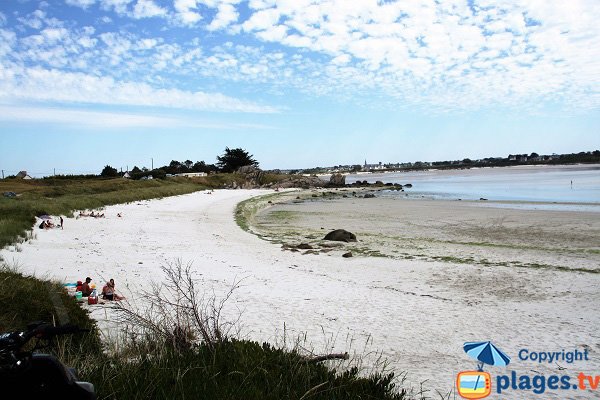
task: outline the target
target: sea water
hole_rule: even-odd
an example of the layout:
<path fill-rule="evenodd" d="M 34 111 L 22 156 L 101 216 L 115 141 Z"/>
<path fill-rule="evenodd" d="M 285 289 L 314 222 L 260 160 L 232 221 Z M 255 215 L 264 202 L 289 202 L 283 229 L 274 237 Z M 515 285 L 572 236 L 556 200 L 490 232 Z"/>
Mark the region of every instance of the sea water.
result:
<path fill-rule="evenodd" d="M 421 196 L 437 199 L 448 199 L 477 200 L 484 198 L 490 201 L 511 202 L 529 202 L 544 203 L 535 206 L 549 209 L 556 208 L 553 203 L 569 203 L 572 209 L 600 209 L 600 165 L 540 166 L 522 166 L 495 168 L 477 168 L 457 170 L 434 170 L 384 173 L 366 173 L 347 175 L 346 183 L 366 180 L 370 183 L 377 181 L 405 184 L 411 183 L 413 187 L 402 192 L 389 191 L 383 195 L 412 197 Z M 514 204 L 510 207 L 532 207 L 524 204 Z"/>

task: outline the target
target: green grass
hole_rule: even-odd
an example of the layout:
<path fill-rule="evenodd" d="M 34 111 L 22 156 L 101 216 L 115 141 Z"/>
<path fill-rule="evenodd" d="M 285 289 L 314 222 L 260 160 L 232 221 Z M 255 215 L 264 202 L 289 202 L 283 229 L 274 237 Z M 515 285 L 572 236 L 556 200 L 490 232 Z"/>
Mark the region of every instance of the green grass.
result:
<path fill-rule="evenodd" d="M 60 325 L 70 323 L 92 330 L 88 333 L 75 335 L 61 344 L 67 346 L 67 350 L 75 354 L 82 352 L 98 353 L 101 349 L 101 345 L 98 332 L 95 323 L 84 309 L 77 305 L 73 299 L 67 295 L 61 283 L 24 276 L 15 269 L 1 265 L 0 270 L 0 327 L 0 332 L 24 329 L 29 323 L 37 321 L 53 322 Z"/>
<path fill-rule="evenodd" d="M 257 213 L 262 209 L 268 206 L 270 201 L 272 201 L 284 194 L 285 193 L 273 193 L 255 197 L 245 200 L 237 204 L 234 214 L 235 221 L 241 229 L 250 232 L 251 230 L 251 226 Z"/>
<path fill-rule="evenodd" d="M 407 397 L 405 393 L 396 391 L 393 374 L 360 377 L 356 368 L 341 373 L 322 364 L 308 362 L 296 352 L 276 348 L 268 344 L 249 341 L 227 340 L 219 344 L 212 350 L 203 344 L 187 351 L 179 352 L 168 346 L 157 344 L 153 338 L 135 344 L 127 352 L 130 362 L 124 362 L 124 354 L 103 357 L 102 361 L 82 368 L 82 378 L 95 383 L 101 398 L 154 399 L 253 399 L 275 400 L 284 399 L 367 399 L 399 400 Z"/>

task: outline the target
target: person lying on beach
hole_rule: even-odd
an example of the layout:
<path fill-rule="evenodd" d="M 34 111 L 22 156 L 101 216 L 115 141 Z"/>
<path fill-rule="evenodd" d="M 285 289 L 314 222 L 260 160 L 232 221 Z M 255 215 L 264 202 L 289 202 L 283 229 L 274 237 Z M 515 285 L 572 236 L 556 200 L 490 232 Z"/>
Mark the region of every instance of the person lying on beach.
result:
<path fill-rule="evenodd" d="M 125 297 L 117 295 L 115 292 L 115 286 L 114 279 L 111 278 L 102 289 L 102 298 L 106 300 L 115 301 L 117 301 L 125 299 Z"/>
<path fill-rule="evenodd" d="M 117 217 L 121 218 L 123 216 L 121 215 L 123 214 L 119 213 L 118 212 Z"/>

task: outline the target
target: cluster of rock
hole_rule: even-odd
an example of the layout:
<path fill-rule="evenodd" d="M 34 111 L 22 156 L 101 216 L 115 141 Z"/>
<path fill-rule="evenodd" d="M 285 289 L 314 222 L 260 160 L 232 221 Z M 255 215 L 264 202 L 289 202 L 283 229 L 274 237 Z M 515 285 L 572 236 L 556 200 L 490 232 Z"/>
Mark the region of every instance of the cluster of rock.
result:
<path fill-rule="evenodd" d="M 403 191 L 404 187 L 408 188 L 412 187 L 412 184 L 403 185 L 396 183 L 385 183 L 381 181 L 377 181 L 372 184 L 365 180 L 362 181 L 358 180 L 349 185 L 352 187 L 373 187 L 386 188 L 392 190 Z"/>
<path fill-rule="evenodd" d="M 330 252 L 336 248 L 344 245 L 341 243 L 327 243 L 330 242 L 344 242 L 348 243 L 357 241 L 356 236 L 352 233 L 343 229 L 337 229 L 330 232 L 323 238 L 321 243 L 317 244 L 301 243 L 296 245 L 284 244 L 282 245 L 282 249 L 294 252 L 298 252 L 304 250 L 303 254 L 317 254 Z M 348 258 L 353 256 L 352 252 L 344 252 L 341 257 Z"/>
<path fill-rule="evenodd" d="M 282 180 L 270 182 L 266 182 L 266 176 L 265 172 L 254 166 L 243 166 L 234 173 L 240 178 L 235 180 L 230 184 L 223 184 L 223 188 L 231 188 L 235 189 L 240 188 L 248 189 L 253 188 L 301 188 L 306 189 L 327 187 L 332 188 L 355 187 L 378 187 L 401 191 L 403 187 L 408 188 L 413 186 L 410 184 L 402 185 L 395 183 L 384 183 L 381 181 L 377 181 L 372 185 L 365 180 L 361 181 L 356 181 L 351 184 L 346 184 L 346 176 L 339 173 L 332 174 L 328 182 L 314 175 L 310 176 L 298 175 L 289 175 Z"/>

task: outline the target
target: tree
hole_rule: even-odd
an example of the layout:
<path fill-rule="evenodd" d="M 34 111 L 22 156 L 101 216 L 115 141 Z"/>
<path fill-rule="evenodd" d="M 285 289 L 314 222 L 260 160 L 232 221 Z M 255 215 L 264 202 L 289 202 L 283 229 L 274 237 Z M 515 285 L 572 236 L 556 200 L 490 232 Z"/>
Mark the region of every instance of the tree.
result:
<path fill-rule="evenodd" d="M 217 167 L 223 172 L 234 172 L 241 167 L 246 166 L 253 166 L 257 167 L 259 164 L 255 159 L 254 161 L 253 156 L 246 151 L 241 148 L 229 149 L 227 146 L 224 153 L 222 156 L 217 156 Z"/>
<path fill-rule="evenodd" d="M 100 175 L 103 177 L 115 177 L 119 176 L 117 169 L 112 167 L 108 165 L 106 165 L 102 171 Z"/>
<path fill-rule="evenodd" d="M 189 172 L 191 169 L 194 163 L 190 160 L 186 160 L 183 164 L 187 170 Z"/>

